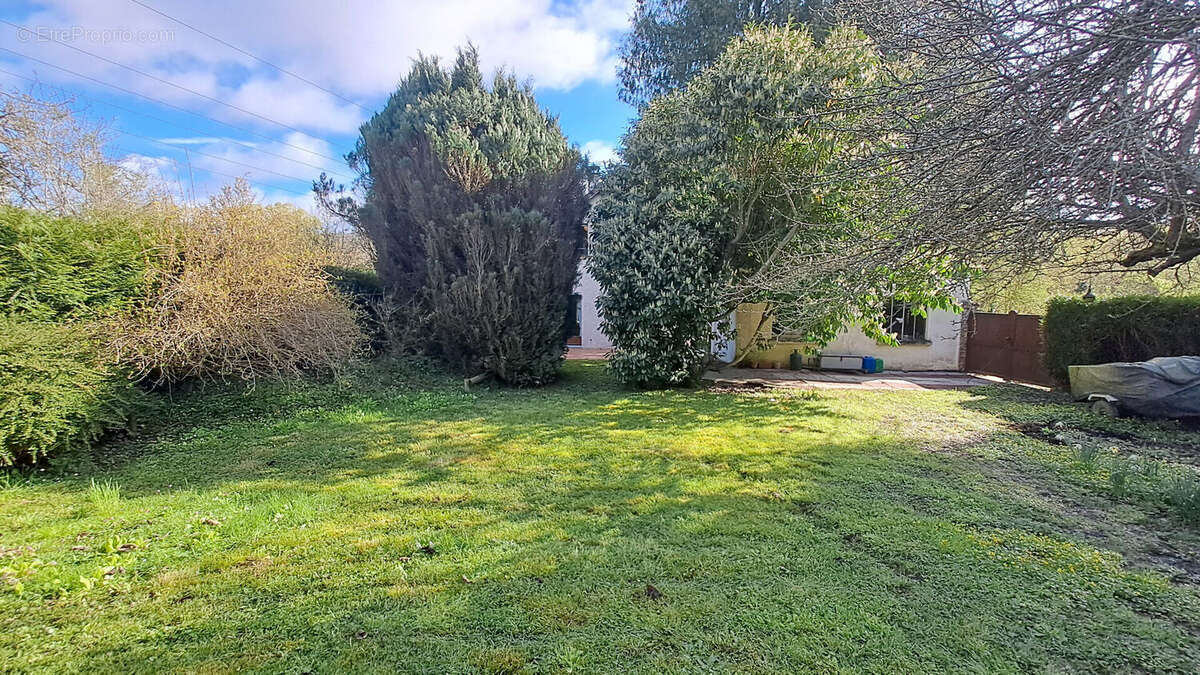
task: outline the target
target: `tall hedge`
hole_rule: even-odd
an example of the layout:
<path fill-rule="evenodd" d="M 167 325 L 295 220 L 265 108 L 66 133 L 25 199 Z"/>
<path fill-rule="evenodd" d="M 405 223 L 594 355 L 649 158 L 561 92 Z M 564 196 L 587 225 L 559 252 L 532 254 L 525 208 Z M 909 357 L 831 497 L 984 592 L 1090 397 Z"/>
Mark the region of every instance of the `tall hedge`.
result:
<path fill-rule="evenodd" d="M 152 245 L 146 231 L 117 220 L 60 218 L 11 207 L 0 207 L 0 315 L 19 316 L 23 319 L 54 321 L 95 317 L 125 307 L 145 294 L 148 252 Z"/>
<path fill-rule="evenodd" d="M 117 219 L 60 218 L 10 207 L 0 207 L 0 466 L 36 463 L 51 455 L 86 446 L 108 432 L 125 426 L 140 396 L 125 372 L 104 357 L 99 321 L 136 303 L 145 293 L 152 240 L 146 231 Z"/>
<path fill-rule="evenodd" d="M 0 318 L 0 466 L 35 463 L 60 452 L 85 447 L 112 430 L 125 427 L 142 397 L 126 373 L 103 358 L 94 327 L 79 323 L 65 324 L 20 321 L 10 318 Z"/>
<path fill-rule="evenodd" d="M 1200 296 L 1175 297 L 1132 296 L 1107 300 L 1089 302 L 1077 299 L 1057 298 L 1050 302 L 1044 320 L 1047 365 L 1051 375 L 1064 382 L 1068 379 L 1067 366 L 1144 360 L 1162 356 L 1200 355 Z"/>

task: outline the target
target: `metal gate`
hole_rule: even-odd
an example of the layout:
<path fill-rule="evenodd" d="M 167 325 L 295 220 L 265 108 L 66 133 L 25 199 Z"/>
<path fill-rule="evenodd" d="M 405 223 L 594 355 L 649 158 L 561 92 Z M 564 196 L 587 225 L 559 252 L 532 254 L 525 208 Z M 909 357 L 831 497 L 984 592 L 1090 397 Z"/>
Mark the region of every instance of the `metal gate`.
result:
<path fill-rule="evenodd" d="M 1044 348 L 1041 326 L 1041 316 L 1014 313 L 1002 314 L 971 312 L 967 324 L 966 347 L 966 371 L 994 375 L 1012 380 L 1050 386 L 1055 384 L 1046 369 L 1043 358 Z"/>

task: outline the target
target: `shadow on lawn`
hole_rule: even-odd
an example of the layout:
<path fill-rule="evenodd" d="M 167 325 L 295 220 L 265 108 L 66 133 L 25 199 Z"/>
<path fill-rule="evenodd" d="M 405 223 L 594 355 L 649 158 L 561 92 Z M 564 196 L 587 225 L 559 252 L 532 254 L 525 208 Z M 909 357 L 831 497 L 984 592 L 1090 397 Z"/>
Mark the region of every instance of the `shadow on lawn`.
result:
<path fill-rule="evenodd" d="M 157 642 L 132 642 L 120 631 L 92 647 L 93 665 L 129 665 L 161 652 L 205 653 L 220 667 L 348 670 L 429 665 L 435 654 L 444 670 L 488 669 L 497 664 L 590 670 L 619 662 L 631 670 L 988 669 L 1088 666 L 1120 670 L 1183 667 L 1198 657 L 1197 625 L 1173 616 L 1181 601 L 1166 590 L 1126 579 L 1118 565 L 1071 541 L 1068 519 L 1053 501 L 1009 487 L 1003 476 L 979 474 L 976 459 L 925 452 L 900 430 L 865 431 L 821 395 L 734 395 L 697 391 L 637 392 L 614 390 L 582 366 L 549 390 L 387 390 L 223 420 L 168 437 L 117 470 L 123 493 L 132 503 L 171 482 L 205 493 L 239 493 L 246 501 L 308 494 L 323 499 L 299 531 L 292 525 L 249 540 L 231 539 L 207 561 L 170 562 L 206 570 L 146 601 L 181 628 Z M 1064 577 L 1058 566 L 1079 563 L 1083 578 Z"/>
<path fill-rule="evenodd" d="M 206 582 L 211 610 L 171 645 L 180 649 L 199 636 L 237 633 L 239 643 L 205 646 L 227 665 L 241 652 L 275 650 L 274 635 L 305 636 L 291 665 L 355 668 L 403 667 L 436 657 L 446 669 L 487 668 L 491 660 L 514 658 L 529 667 L 569 668 L 563 653 L 574 653 L 585 670 L 616 663 L 647 670 L 690 668 L 807 669 L 838 663 L 865 669 L 943 669 L 1093 665 L 1102 646 L 1104 664 L 1118 669 L 1185 664 L 1198 653 L 1193 624 L 1164 622 L 1178 604 L 1135 583 L 1127 587 L 1112 562 L 1094 562 L 1088 550 L 1042 535 L 1059 515 L 960 474 L 956 467 L 889 461 L 876 443 L 826 443 L 801 449 L 782 443 L 769 452 L 727 448 L 720 462 L 706 462 L 681 447 L 637 455 L 598 449 L 569 460 L 548 454 L 535 470 L 513 467 L 502 490 L 488 489 L 507 466 L 485 453 L 448 452 L 451 463 L 439 467 L 387 457 L 366 476 L 413 472 L 397 497 L 380 502 L 367 498 L 323 523 L 320 547 L 293 554 L 281 549 L 279 574 L 299 574 L 297 592 L 281 593 L 252 571 L 234 566 Z M 511 433 L 510 440 L 540 436 L 542 421 Z M 1056 566 L 1080 564 L 1079 581 L 1066 580 Z M 417 542 L 431 541 L 437 553 L 422 554 Z M 1092 580 L 1106 584 L 1099 592 L 1085 590 Z M 313 616 L 326 617 L 318 631 L 309 622 Z M 1041 635 L 1054 625 L 1053 640 Z"/>
<path fill-rule="evenodd" d="M 1017 426 L 1065 426 L 1111 437 L 1145 441 L 1151 443 L 1169 443 L 1192 449 L 1200 455 L 1200 432 L 1176 420 L 1127 417 L 1114 419 L 1092 413 L 1085 403 L 1074 401 L 1068 393 L 1059 391 L 1047 392 L 1016 385 L 993 385 L 969 390 L 970 396 L 961 404 L 965 409 L 995 415 Z"/>
<path fill-rule="evenodd" d="M 403 389 L 348 396 L 336 389 L 329 399 L 322 399 L 320 391 L 300 389 L 274 404 L 263 402 L 260 397 L 225 393 L 221 400 L 202 400 L 203 423 L 176 411 L 195 425 L 175 424 L 156 439 L 132 444 L 134 451 L 118 473 L 156 476 L 152 484 L 134 480 L 121 483 L 130 494 L 161 489 L 164 484 L 203 489 L 266 480 L 278 488 L 287 483 L 299 488 L 323 489 L 340 481 L 387 475 L 408 476 L 408 484 L 432 483 L 445 479 L 454 464 L 520 452 L 527 447 L 569 446 L 591 463 L 590 449 L 644 435 L 646 453 L 653 454 L 664 446 L 696 434 L 720 436 L 729 425 L 775 432 L 785 426 L 812 424 L 816 420 L 846 420 L 818 396 L 742 397 L 692 390 L 637 392 L 595 386 L 595 372 L 585 377 L 566 377 L 564 382 L 542 390 L 484 389 L 470 395 L 448 387 L 432 391 Z"/>

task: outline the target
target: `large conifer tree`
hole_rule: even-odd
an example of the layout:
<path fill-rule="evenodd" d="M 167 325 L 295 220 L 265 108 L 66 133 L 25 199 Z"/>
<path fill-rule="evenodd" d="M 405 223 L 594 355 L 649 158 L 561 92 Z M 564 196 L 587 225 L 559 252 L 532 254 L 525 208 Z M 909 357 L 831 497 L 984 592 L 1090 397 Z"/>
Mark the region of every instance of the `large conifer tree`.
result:
<path fill-rule="evenodd" d="M 472 375 L 486 371 L 511 384 L 530 385 L 551 381 L 565 352 L 563 326 L 569 296 L 576 278 L 583 220 L 588 208 L 584 185 L 588 169 L 577 150 L 569 145 L 555 120 L 539 108 L 530 90 L 510 75 L 498 73 L 487 88 L 473 47 L 461 50 L 454 68 L 446 70 L 432 57 L 419 58 L 382 110 L 361 128 L 361 137 L 349 161 L 363 176 L 367 202 L 357 211 L 358 224 L 377 248 L 377 270 L 388 293 L 406 309 L 396 320 L 420 324 L 425 348 Z"/>

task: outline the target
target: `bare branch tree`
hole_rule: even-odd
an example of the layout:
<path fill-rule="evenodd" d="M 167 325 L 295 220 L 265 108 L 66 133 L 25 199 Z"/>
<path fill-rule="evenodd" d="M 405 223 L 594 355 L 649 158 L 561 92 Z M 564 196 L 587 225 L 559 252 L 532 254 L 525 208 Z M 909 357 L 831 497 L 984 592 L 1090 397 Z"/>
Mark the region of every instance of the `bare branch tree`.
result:
<path fill-rule="evenodd" d="M 8 203 L 36 210 L 64 214 L 78 213 L 86 200 L 89 180 L 104 162 L 102 153 L 103 135 L 100 127 L 82 122 L 73 115 L 66 104 L 42 100 L 25 94 L 0 91 L 0 187 Z"/>
<path fill-rule="evenodd" d="M 871 109 L 887 111 L 859 131 L 895 140 L 857 169 L 870 176 L 877 196 L 870 202 L 873 212 L 911 225 L 915 237 L 953 251 L 962 259 L 1003 260 L 1016 265 L 1035 264 L 1053 256 L 1069 241 L 1091 240 L 1101 261 L 1156 275 L 1200 256 L 1200 233 L 1196 216 L 1200 203 L 1200 3 L 1195 0 L 846 0 L 837 6 L 842 19 L 855 22 L 901 65 L 894 78 L 879 84 Z"/>

